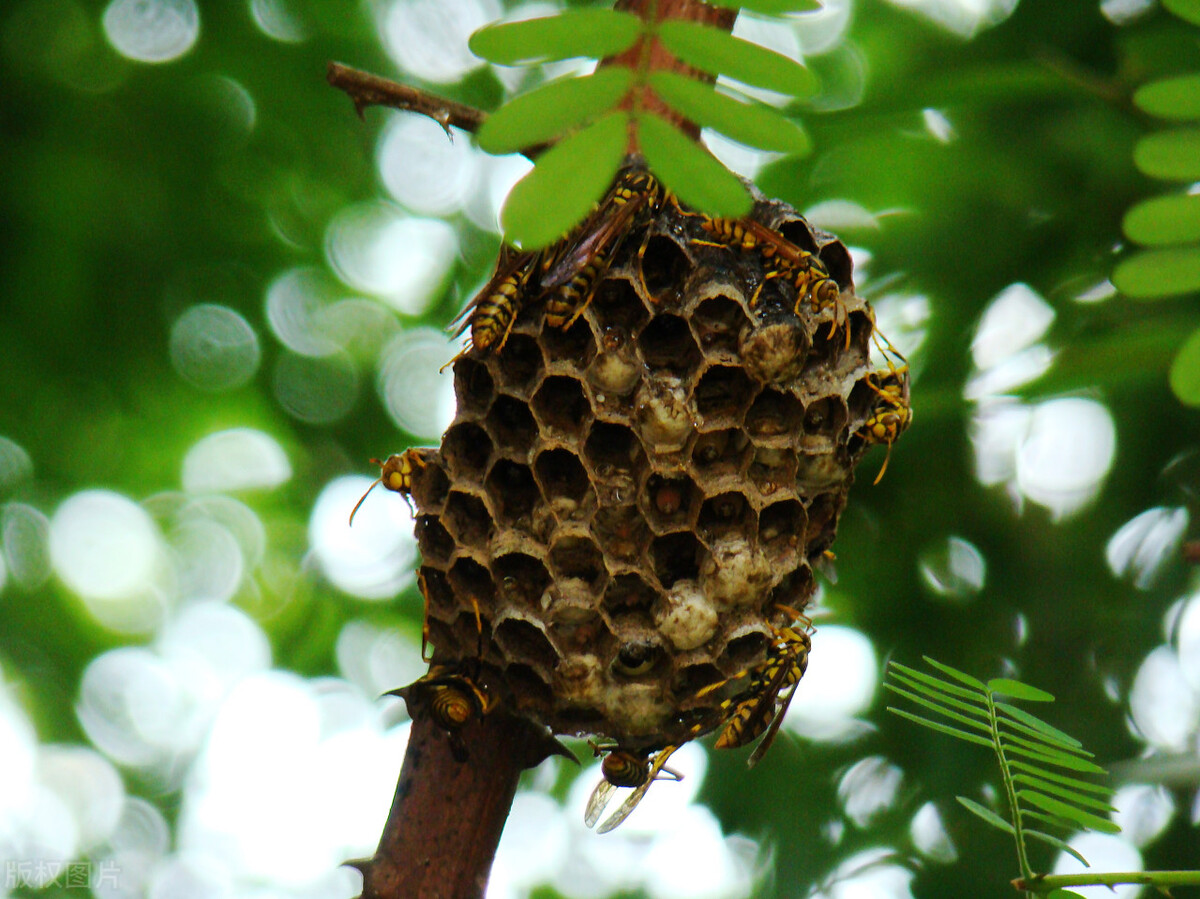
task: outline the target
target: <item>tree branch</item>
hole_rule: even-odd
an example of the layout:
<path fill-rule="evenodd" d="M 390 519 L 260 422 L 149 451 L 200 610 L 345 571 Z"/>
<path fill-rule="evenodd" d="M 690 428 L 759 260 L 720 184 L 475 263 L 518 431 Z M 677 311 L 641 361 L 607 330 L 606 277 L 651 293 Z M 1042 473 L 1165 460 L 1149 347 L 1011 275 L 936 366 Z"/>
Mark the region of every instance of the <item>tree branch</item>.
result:
<path fill-rule="evenodd" d="M 365 108 L 377 105 L 422 114 L 436 121 L 451 136 L 450 127 L 453 126 L 474 134 L 487 118 L 487 113 L 464 104 L 335 62 L 329 62 L 327 69 L 327 80 L 330 85 L 343 91 L 352 99 L 357 113 L 362 117 Z"/>

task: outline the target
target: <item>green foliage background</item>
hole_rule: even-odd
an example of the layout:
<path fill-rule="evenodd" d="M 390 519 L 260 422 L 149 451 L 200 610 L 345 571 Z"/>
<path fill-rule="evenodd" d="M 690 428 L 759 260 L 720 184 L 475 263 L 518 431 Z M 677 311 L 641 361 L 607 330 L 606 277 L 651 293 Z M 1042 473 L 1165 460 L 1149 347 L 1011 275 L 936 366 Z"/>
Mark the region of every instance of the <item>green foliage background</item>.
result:
<path fill-rule="evenodd" d="M 1200 319 L 1195 293 L 1155 304 L 1115 296 L 1096 304 L 1075 303 L 1075 296 L 1109 276 L 1120 254 L 1123 215 L 1137 202 L 1164 190 L 1134 168 L 1134 144 L 1159 125 L 1131 103 L 1134 90 L 1154 77 L 1200 71 L 1200 29 L 1158 10 L 1120 28 L 1102 17 L 1096 0 L 1023 0 L 1009 19 L 966 42 L 879 0 L 857 0 L 848 45 L 810 60 L 824 90 L 800 111 L 815 150 L 808 158 L 772 164 L 758 180 L 764 191 L 805 208 L 828 198 L 906 212 L 841 237 L 872 252 L 871 273 L 929 297 L 932 310 L 913 395 L 916 423 L 895 448 L 885 480 L 870 486 L 883 452 L 869 458 L 835 544 L 840 579 L 829 595 L 838 620 L 867 632 L 881 654 L 912 662 L 923 653 L 985 678 L 1004 673 L 1050 688 L 1060 700 L 1042 715 L 1083 742 L 1105 766 L 1143 751 L 1127 727 L 1125 695 L 1142 658 L 1162 640 L 1163 612 L 1193 581 L 1182 559 L 1170 562 L 1155 588 L 1140 593 L 1104 565 L 1105 542 L 1128 519 L 1159 503 L 1188 505 L 1200 487 L 1196 474 L 1163 476 L 1169 461 L 1196 449 L 1200 420 L 1171 396 L 1167 368 Z M 125 62 L 103 43 L 97 2 L 29 0 L 0 8 L 0 372 L 0 434 L 19 442 L 34 459 L 36 477 L 7 495 L 47 511 L 79 488 L 102 485 L 138 499 L 177 485 L 180 458 L 199 437 L 225 427 L 254 426 L 274 435 L 288 451 L 296 475 L 284 489 L 248 499 L 267 523 L 273 564 L 301 585 L 284 615 L 250 608 L 270 634 L 277 663 L 308 675 L 333 672 L 332 640 L 343 620 L 364 614 L 412 631 L 419 622 L 392 607 L 364 607 L 306 572 L 304 531 L 315 495 L 331 478 L 414 441 L 393 428 L 373 393 L 364 390 L 350 415 L 331 426 L 307 426 L 290 419 L 273 398 L 268 372 L 276 347 L 264 339 L 264 366 L 249 386 L 221 395 L 196 391 L 172 371 L 166 349 L 182 272 L 217 271 L 220 297 L 264 333 L 262 292 L 282 267 L 324 264 L 323 233 L 331 217 L 346 204 L 382 194 L 372 159 L 380 112 L 358 123 L 347 100 L 323 83 L 327 59 L 395 75 L 363 6 L 314 0 L 293 4 L 312 37 L 294 46 L 265 40 L 242 4 L 204 4 L 202 38 L 186 57 L 162 67 Z M 713 754 L 704 793 L 726 829 L 764 838 L 776 847 L 772 896 L 801 896 L 852 850 L 879 845 L 908 847 L 907 822 L 924 800 L 937 799 L 963 862 L 923 867 L 913 886 L 917 896 L 1002 896 L 1015 872 L 1009 844 L 972 820 L 950 800 L 994 781 L 991 758 L 885 716 L 881 696 L 870 713 L 879 730 L 849 747 L 813 746 L 783 739 L 751 774 L 738 754 Z M 975 325 L 986 302 L 1014 281 L 1031 284 L 1058 313 L 1048 341 L 1061 352 L 1047 374 L 1021 392 L 1032 398 L 1081 393 L 1108 403 L 1119 434 L 1115 466 L 1096 502 L 1060 524 L 1031 504 L 1019 515 L 1001 491 L 980 486 L 974 477 L 965 386 Z M 42 741 L 85 741 L 71 706 L 87 660 L 122 639 L 90 622 L 63 586 L 53 581 L 33 595 L 8 585 L 0 596 L 0 668 L 23 685 Z M 865 831 L 849 827 L 837 848 L 822 838 L 840 771 L 870 753 L 902 766 L 907 783 L 900 804 Z M 972 541 L 989 562 L 986 587 L 972 602 L 942 603 L 922 585 L 918 563 L 926 549 L 952 533 Z M 499 241 L 465 226 L 465 256 L 427 322 L 442 327 L 486 274 Z M 1145 850 L 1147 868 L 1196 867 L 1200 856 L 1187 813 L 1196 784 L 1177 785 L 1181 813 L 1164 836 Z M 236 78 L 256 100 L 257 123 L 238 129 L 205 99 L 206 78 Z M 503 90 L 486 68 L 441 91 L 487 109 L 497 106 Z M 927 107 L 944 112 L 957 134 L 948 144 L 917 137 Z M 862 101 L 838 104 L 857 63 L 867 72 Z M 1026 621 L 1028 641 L 1014 638 L 1018 615 Z M 1101 688 L 1106 677 L 1120 689 L 1115 702 Z M 280 241 L 271 222 L 284 222 L 291 243 Z"/>

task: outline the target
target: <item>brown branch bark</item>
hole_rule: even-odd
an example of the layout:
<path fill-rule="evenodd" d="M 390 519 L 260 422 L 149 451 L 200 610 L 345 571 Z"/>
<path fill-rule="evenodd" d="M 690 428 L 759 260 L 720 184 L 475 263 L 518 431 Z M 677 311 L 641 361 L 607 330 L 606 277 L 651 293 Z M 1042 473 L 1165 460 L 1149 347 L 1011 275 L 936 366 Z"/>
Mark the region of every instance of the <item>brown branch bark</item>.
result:
<path fill-rule="evenodd" d="M 335 62 L 329 62 L 327 69 L 327 82 L 351 97 L 360 118 L 367 107 L 377 105 L 422 114 L 439 123 L 450 137 L 451 125 L 474 134 L 487 118 L 487 113 L 464 104 Z"/>
<path fill-rule="evenodd" d="M 468 758 L 460 764 L 453 756 L 449 738 L 416 707 L 417 712 L 389 816 L 374 857 L 350 863 L 364 874 L 362 899 L 476 899 L 483 896 L 494 855 L 522 770 L 536 765 L 554 752 L 566 752 L 542 727 L 500 711 L 471 722 L 461 731 Z"/>

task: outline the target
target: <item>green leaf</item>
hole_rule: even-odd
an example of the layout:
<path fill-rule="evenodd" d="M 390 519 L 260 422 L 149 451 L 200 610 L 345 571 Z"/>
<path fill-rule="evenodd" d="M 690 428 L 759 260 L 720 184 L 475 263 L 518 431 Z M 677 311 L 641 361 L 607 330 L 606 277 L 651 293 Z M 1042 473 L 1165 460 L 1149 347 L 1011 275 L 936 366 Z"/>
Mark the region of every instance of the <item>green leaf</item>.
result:
<path fill-rule="evenodd" d="M 681 60 L 713 75 L 723 75 L 741 82 L 796 97 L 808 97 L 816 91 L 816 80 L 809 70 L 792 59 L 731 35 L 718 29 L 692 22 L 672 20 L 659 24 L 658 34 L 662 43 Z"/>
<path fill-rule="evenodd" d="M 1125 295 L 1135 299 L 1152 299 L 1176 296 L 1200 290 L 1200 247 L 1177 247 L 1142 251 L 1120 262 L 1114 271 L 1112 279 L 1115 286 Z"/>
<path fill-rule="evenodd" d="M 1078 805 L 1104 812 L 1114 812 L 1115 808 L 1103 800 L 1068 789 L 1044 779 L 1023 774 L 1017 774 L 1012 777 L 1012 782 L 1025 784 L 1066 801 L 1070 801 Z"/>
<path fill-rule="evenodd" d="M 1200 179 L 1200 128 L 1180 128 L 1148 135 L 1140 139 L 1134 148 L 1134 162 L 1140 170 L 1151 177 L 1184 181 Z"/>
<path fill-rule="evenodd" d="M 1078 893 L 1070 890 L 1062 889 L 1056 889 L 1045 895 L 1047 899 L 1085 899 L 1085 897 Z M 1067 846 L 1066 850 L 1070 852 L 1078 858 L 1083 858 L 1076 853 Z"/>
<path fill-rule="evenodd" d="M 1015 754 L 1038 761 L 1085 773 L 1100 774 L 1106 774 L 1105 770 L 1090 762 L 1062 754 L 1051 754 L 1047 752 L 1038 752 L 1014 745 L 1007 745 L 1005 748 L 1007 753 Z"/>
<path fill-rule="evenodd" d="M 1006 731 L 1001 733 L 1000 739 L 1003 746 L 1022 746 L 1031 750 L 1044 753 L 1052 757 L 1065 757 L 1080 756 L 1090 758 L 1094 757 L 1094 754 L 1082 748 L 1073 746 L 1061 747 L 1057 744 L 1053 744 L 1041 739 L 1034 741 L 1024 739 Z"/>
<path fill-rule="evenodd" d="M 650 167 L 683 202 L 717 217 L 741 218 L 750 212 L 753 202 L 742 182 L 703 148 L 657 115 L 641 111 L 637 116 L 639 146 Z"/>
<path fill-rule="evenodd" d="M 1134 103 L 1147 113 L 1163 118 L 1177 120 L 1187 120 L 1200 118 L 1200 74 L 1192 74 L 1154 81 L 1139 88 L 1133 96 Z"/>
<path fill-rule="evenodd" d="M 629 88 L 633 78 L 631 70 L 620 66 L 610 66 L 590 76 L 569 78 L 547 83 L 528 93 L 517 96 L 486 120 L 477 135 L 478 145 L 487 152 L 496 155 L 515 152 L 544 143 L 561 134 L 614 107 Z"/>
<path fill-rule="evenodd" d="M 950 710 L 945 707 L 911 692 L 900 688 L 891 683 L 884 683 L 886 688 L 908 699 L 960 723 L 986 733 L 991 733 L 990 721 L 982 721 L 974 720 Z"/>
<path fill-rule="evenodd" d="M 1022 709 L 1003 702 L 996 702 L 995 707 L 1016 721 L 1054 741 L 1062 745 L 1074 748 L 1082 748 L 1081 742 L 1061 731 Z M 1004 718 L 1000 717 L 999 721 L 1004 722 Z"/>
<path fill-rule="evenodd" d="M 1021 818 L 1023 826 L 1027 826 L 1027 822 L 1032 820 L 1048 826 L 1069 832 L 1078 829 L 1074 822 L 1055 816 L 1041 813 L 1022 807 L 1021 812 Z"/>
<path fill-rule="evenodd" d="M 813 11 L 821 8 L 820 0 L 709 0 L 710 5 L 734 9 L 744 9 L 766 15 L 780 15 L 788 13 L 793 13 Z"/>
<path fill-rule="evenodd" d="M 934 730 L 991 749 L 992 745 L 991 741 L 972 733 L 948 726 L 894 707 L 888 707 L 888 710 L 899 716 Z"/>
<path fill-rule="evenodd" d="M 973 677 L 952 667 L 939 662 L 927 656 L 922 656 L 925 662 L 943 673 L 975 689 L 980 693 L 987 693 L 987 688 L 984 683 Z"/>
<path fill-rule="evenodd" d="M 1016 835 L 1013 825 L 989 809 L 972 800 L 960 795 L 956 797 L 957 801 L 970 811 L 991 825 L 1011 835 Z"/>
<path fill-rule="evenodd" d="M 1164 7 L 1169 11 L 1189 22 L 1193 24 L 1200 25 L 1200 0 L 1163 0 Z"/>
<path fill-rule="evenodd" d="M 1200 329 L 1196 329 L 1188 338 L 1173 360 L 1169 374 L 1169 381 L 1172 391 L 1184 406 L 1200 407 Z"/>
<path fill-rule="evenodd" d="M 973 700 L 986 708 L 987 695 L 981 683 L 979 690 L 970 690 L 909 667 L 894 661 L 890 661 L 888 666 L 912 678 L 937 689 L 964 698 Z M 927 657 L 926 661 L 931 661 Z"/>
<path fill-rule="evenodd" d="M 755 102 L 744 103 L 719 92 L 707 85 L 674 72 L 658 71 L 651 76 L 650 85 L 662 100 L 685 117 L 703 127 L 709 127 L 743 144 L 765 150 L 799 155 L 809 152 L 811 144 L 807 135 L 799 125 L 784 117 L 767 105 Z"/>
<path fill-rule="evenodd" d="M 588 214 L 610 185 L 624 157 L 627 143 L 628 115 L 623 112 L 613 112 L 564 140 L 540 156 L 534 169 L 513 188 L 504 206 L 502 220 L 508 241 L 526 249 L 532 249 L 552 243 Z"/>
<path fill-rule="evenodd" d="M 1038 702 L 1053 702 L 1055 698 L 1050 693 L 1015 680 L 1004 678 L 997 678 L 988 681 L 987 686 L 991 692 L 1006 695 L 1020 700 Z"/>
<path fill-rule="evenodd" d="M 1047 771 L 1037 766 L 1014 760 L 1010 762 L 1009 767 L 1019 770 L 1025 771 L 1034 775 L 1074 789 L 1106 795 L 1111 795 L 1112 791 L 1108 786 L 1085 781 L 1055 772 Z"/>
<path fill-rule="evenodd" d="M 1123 221 L 1123 230 L 1130 239 L 1142 244 L 1156 246 L 1200 241 L 1200 194 L 1174 194 L 1150 199 L 1137 204 L 1127 212 Z M 1200 93 L 1200 81 L 1196 89 Z"/>
<path fill-rule="evenodd" d="M 1026 829 L 1023 832 L 1025 836 L 1035 838 L 1071 855 L 1078 860 L 1086 867 L 1090 867 L 1089 862 L 1076 850 L 1069 846 L 1066 842 L 1055 836 L 1039 831 Z"/>
<path fill-rule="evenodd" d="M 989 722 L 989 731 L 991 716 L 985 704 L 979 703 L 965 702 L 950 695 L 931 688 L 898 672 L 892 672 L 892 680 L 910 687 L 921 695 L 935 703 L 958 708 L 983 720 Z"/>
<path fill-rule="evenodd" d="M 557 15 L 486 26 L 473 33 L 468 42 L 469 49 L 476 55 L 498 65 L 516 65 L 583 57 L 599 59 L 621 52 L 632 45 L 642 31 L 642 21 L 632 14 L 602 9 L 583 9 L 563 12 Z"/>
<path fill-rule="evenodd" d="M 1052 797 L 1033 790 L 1021 790 L 1017 792 L 1018 801 L 1026 802 L 1058 817 L 1072 821 L 1084 828 L 1110 834 L 1120 833 L 1120 827 L 1109 819 L 1098 816 Z"/>

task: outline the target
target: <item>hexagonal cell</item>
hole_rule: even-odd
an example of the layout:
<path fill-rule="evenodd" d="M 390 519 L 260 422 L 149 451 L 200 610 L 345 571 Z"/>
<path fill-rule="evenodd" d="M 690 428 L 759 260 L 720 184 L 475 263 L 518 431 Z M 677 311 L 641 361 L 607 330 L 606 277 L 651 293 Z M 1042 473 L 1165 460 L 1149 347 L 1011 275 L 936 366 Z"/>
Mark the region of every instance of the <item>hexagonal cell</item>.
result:
<path fill-rule="evenodd" d="M 725 674 L 715 665 L 708 662 L 684 666 L 677 674 L 671 685 L 672 693 L 679 699 L 685 699 L 693 697 L 702 689 L 718 683 L 725 679 Z"/>
<path fill-rule="evenodd" d="M 442 454 L 456 478 L 477 481 L 482 478 L 493 449 L 492 442 L 486 431 L 477 423 L 460 421 L 452 426 L 443 436 Z"/>
<path fill-rule="evenodd" d="M 486 420 L 487 428 L 496 441 L 501 452 L 506 452 L 521 457 L 528 453 L 538 433 L 536 423 L 526 403 L 519 399 L 502 394 L 496 398 Z"/>
<path fill-rule="evenodd" d="M 799 399 L 790 393 L 786 393 L 772 388 L 766 388 L 755 398 L 746 415 L 745 426 L 753 438 L 763 439 L 782 436 L 790 436 L 799 430 L 801 419 L 806 413 Z"/>
<path fill-rule="evenodd" d="M 461 603 L 470 606 L 470 600 L 474 599 L 483 608 L 493 606 L 495 587 L 489 572 L 482 564 L 469 557 L 460 557 L 451 567 L 448 573 L 448 579 Z"/>
<path fill-rule="evenodd" d="M 602 617 L 594 606 L 594 599 L 589 592 L 585 592 L 574 601 L 568 601 L 565 597 L 558 599 L 548 611 L 547 622 L 554 644 L 566 651 L 585 651 L 602 655 L 613 642 L 613 637 Z"/>
<path fill-rule="evenodd" d="M 759 543 L 766 548 L 773 558 L 788 557 L 797 552 L 805 539 L 807 524 L 807 515 L 801 503 L 795 500 L 785 500 L 773 504 L 763 509 L 759 517 Z"/>
<path fill-rule="evenodd" d="M 493 572 L 498 582 L 500 596 L 506 603 L 533 608 L 538 606 L 544 593 L 551 583 L 551 577 L 545 566 L 538 559 L 524 553 L 512 552 L 501 556 L 495 559 L 492 565 Z"/>
<path fill-rule="evenodd" d="M 809 225 L 803 218 L 799 217 L 790 218 L 776 224 L 774 229 L 790 242 L 801 249 L 809 253 L 818 254 L 820 249 Z"/>
<path fill-rule="evenodd" d="M 688 476 L 672 477 L 653 474 L 647 479 L 646 487 L 640 494 L 646 518 L 652 528 L 659 533 L 688 525 L 694 520 L 695 510 L 700 494 L 694 482 Z"/>
<path fill-rule="evenodd" d="M 435 617 L 427 616 L 425 624 L 425 639 L 428 645 L 425 650 L 432 652 L 432 658 L 441 663 L 453 661 L 462 656 L 464 648 L 457 639 L 451 626 Z"/>
<path fill-rule="evenodd" d="M 415 470 L 412 477 L 412 496 L 418 508 L 422 510 L 438 510 L 446 500 L 450 484 L 441 462 L 432 462 Z"/>
<path fill-rule="evenodd" d="M 583 368 L 591 360 L 596 351 L 595 339 L 585 316 L 580 316 L 571 327 L 565 330 L 544 326 L 541 333 L 542 346 L 546 351 L 551 364 L 557 360 L 571 360 L 572 364 Z"/>
<path fill-rule="evenodd" d="M 639 509 L 633 505 L 626 504 L 617 506 L 605 506 L 598 510 L 591 524 L 591 528 L 600 544 L 611 558 L 627 562 L 636 561 L 640 556 L 650 535 L 645 521 Z"/>
<path fill-rule="evenodd" d="M 587 380 L 592 387 L 598 403 L 611 403 L 629 395 L 640 382 L 643 367 L 636 355 L 634 343 L 627 332 L 614 328 L 605 332 L 602 337 L 600 351 L 587 370 Z"/>
<path fill-rule="evenodd" d="M 496 368 L 501 388 L 523 395 L 528 395 L 538 381 L 544 366 L 542 352 L 536 339 L 528 335 L 513 333 L 503 348 L 503 364 Z"/>
<path fill-rule="evenodd" d="M 802 564 L 787 574 L 772 591 L 764 609 L 764 614 L 770 615 L 782 607 L 797 611 L 803 612 L 809 601 L 815 588 L 815 583 L 811 569 L 806 565 Z"/>
<path fill-rule="evenodd" d="M 791 316 L 782 320 L 756 328 L 745 328 L 739 336 L 738 352 L 747 372 L 752 379 L 768 384 L 785 385 L 795 380 L 802 371 L 811 347 L 811 340 L 802 323 Z"/>
<path fill-rule="evenodd" d="M 452 490 L 448 497 L 442 522 L 460 544 L 471 546 L 480 546 L 486 543 L 494 526 L 485 504 L 480 497 L 457 490 Z"/>
<path fill-rule="evenodd" d="M 741 422 L 742 416 L 752 401 L 756 388 L 742 368 L 731 366 L 713 366 L 703 373 L 695 387 L 693 397 L 697 414 L 701 419 L 701 425 L 709 427 L 722 424 L 733 425 Z"/>
<path fill-rule="evenodd" d="M 586 459 L 593 471 L 602 478 L 610 474 L 615 470 L 627 472 L 638 467 L 637 462 L 644 460 L 644 453 L 633 431 L 627 427 L 609 422 L 597 421 L 592 425 L 584 449 Z"/>
<path fill-rule="evenodd" d="M 601 589 L 607 575 L 601 550 L 591 538 L 582 534 L 560 537 L 550 550 L 550 561 L 558 578 L 576 578 L 590 585 L 595 590 Z"/>
<path fill-rule="evenodd" d="M 532 510 L 541 499 L 540 492 L 528 466 L 505 459 L 500 459 L 493 465 L 486 479 L 485 486 L 494 509 L 502 526 L 518 526 L 527 531 L 532 529 Z"/>
<path fill-rule="evenodd" d="M 656 670 L 666 663 L 666 654 L 661 644 L 647 639 L 635 639 L 621 644 L 613 658 L 611 665 L 611 671 L 618 680 L 637 680 L 655 676 Z"/>
<path fill-rule="evenodd" d="M 769 496 L 784 487 L 794 482 L 797 465 L 797 454 L 792 448 L 781 448 L 756 447 L 753 459 L 748 471 L 748 475 L 763 496 Z"/>
<path fill-rule="evenodd" d="M 825 493 L 814 498 L 809 505 L 807 512 L 808 520 L 805 536 L 805 552 L 810 561 L 824 552 L 833 542 L 836 535 L 837 522 L 846 497 L 841 493 Z"/>
<path fill-rule="evenodd" d="M 805 436 L 822 436 L 836 442 L 848 422 L 848 411 L 842 398 L 835 394 L 820 398 L 810 403 L 804 411 L 803 428 Z"/>
<path fill-rule="evenodd" d="M 706 500 L 701 507 L 697 528 L 703 539 L 710 543 L 727 534 L 736 533 L 747 535 L 752 534 L 755 529 L 756 516 L 752 505 L 744 495 L 736 492 L 727 492 Z"/>
<path fill-rule="evenodd" d="M 700 360 L 699 348 L 685 320 L 675 315 L 661 314 L 650 321 L 637 337 L 642 357 L 646 364 L 655 369 L 667 369 L 680 374 L 690 372 Z"/>
<path fill-rule="evenodd" d="M 648 240 L 641 261 L 641 277 L 653 301 L 659 302 L 670 297 L 661 296 L 684 283 L 691 264 L 689 257 L 676 241 L 664 235 L 656 234 Z"/>
<path fill-rule="evenodd" d="M 449 610 L 456 606 L 454 592 L 449 582 L 445 572 L 436 568 L 427 565 L 421 567 L 418 574 L 418 584 L 425 600 L 430 609 L 437 610 Z"/>
<path fill-rule="evenodd" d="M 727 429 L 700 434 L 693 448 L 691 458 L 698 475 L 707 478 L 731 475 L 739 473 L 753 452 L 753 448 L 745 434 L 739 429 Z"/>
<path fill-rule="evenodd" d="M 738 353 L 739 336 L 751 323 L 741 305 L 729 296 L 717 295 L 701 301 L 691 316 L 691 324 L 700 343 L 701 350 L 707 354 L 724 354 L 733 355 Z"/>
<path fill-rule="evenodd" d="M 729 641 L 721 655 L 718 664 L 731 677 L 737 677 L 749 667 L 761 661 L 765 655 L 770 642 L 766 633 L 758 630 L 748 629 Z"/>
<path fill-rule="evenodd" d="M 421 553 L 424 559 L 446 564 L 455 547 L 453 539 L 435 515 L 421 515 L 416 518 L 415 532 Z"/>
<path fill-rule="evenodd" d="M 690 532 L 677 532 L 654 538 L 651 544 L 650 555 L 655 575 L 664 589 L 669 589 L 676 581 L 686 579 L 695 579 L 699 572 L 703 548 L 694 534 Z"/>
<path fill-rule="evenodd" d="M 797 458 L 796 486 L 803 493 L 812 494 L 843 483 L 849 475 L 850 467 L 843 459 L 841 450 L 823 453 L 800 453 Z"/>
<path fill-rule="evenodd" d="M 694 431 L 694 423 L 686 402 L 686 391 L 680 379 L 672 374 L 662 373 L 655 377 L 645 379 L 637 393 L 634 402 L 637 426 L 643 444 L 654 454 L 665 455 L 683 450 Z"/>
<path fill-rule="evenodd" d="M 494 382 L 485 365 L 479 361 L 465 356 L 458 359 L 453 366 L 458 415 L 484 415 L 490 406 L 495 394 Z"/>
<path fill-rule="evenodd" d="M 552 435 L 571 440 L 577 440 L 590 420 L 590 408 L 582 386 L 575 378 L 560 375 L 546 378 L 538 389 L 532 400 L 532 408 L 544 431 Z"/>
<path fill-rule="evenodd" d="M 504 670 L 504 678 L 518 710 L 546 710 L 553 702 L 553 693 L 549 685 L 528 665 L 515 663 L 507 666 Z"/>
<path fill-rule="evenodd" d="M 640 329 L 649 316 L 645 306 L 628 280 L 623 277 L 613 277 L 603 280 L 597 289 L 592 306 L 592 312 L 602 334 L 613 328 L 632 333 Z"/>
<path fill-rule="evenodd" d="M 508 617 L 496 624 L 495 629 L 494 640 L 508 659 L 532 666 L 535 670 L 552 671 L 557 663 L 558 655 L 546 634 L 537 626 L 524 618 Z"/>
<path fill-rule="evenodd" d="M 637 574 L 626 572 L 614 577 L 605 592 L 602 602 L 605 611 L 616 623 L 628 618 L 636 619 L 648 627 L 652 625 L 651 611 L 659 592 Z"/>
<path fill-rule="evenodd" d="M 490 632 L 490 622 L 487 616 L 481 612 L 477 618 L 473 607 L 470 611 L 463 611 L 455 619 L 452 626 L 455 640 L 458 646 L 475 658 L 481 658 Z"/>

